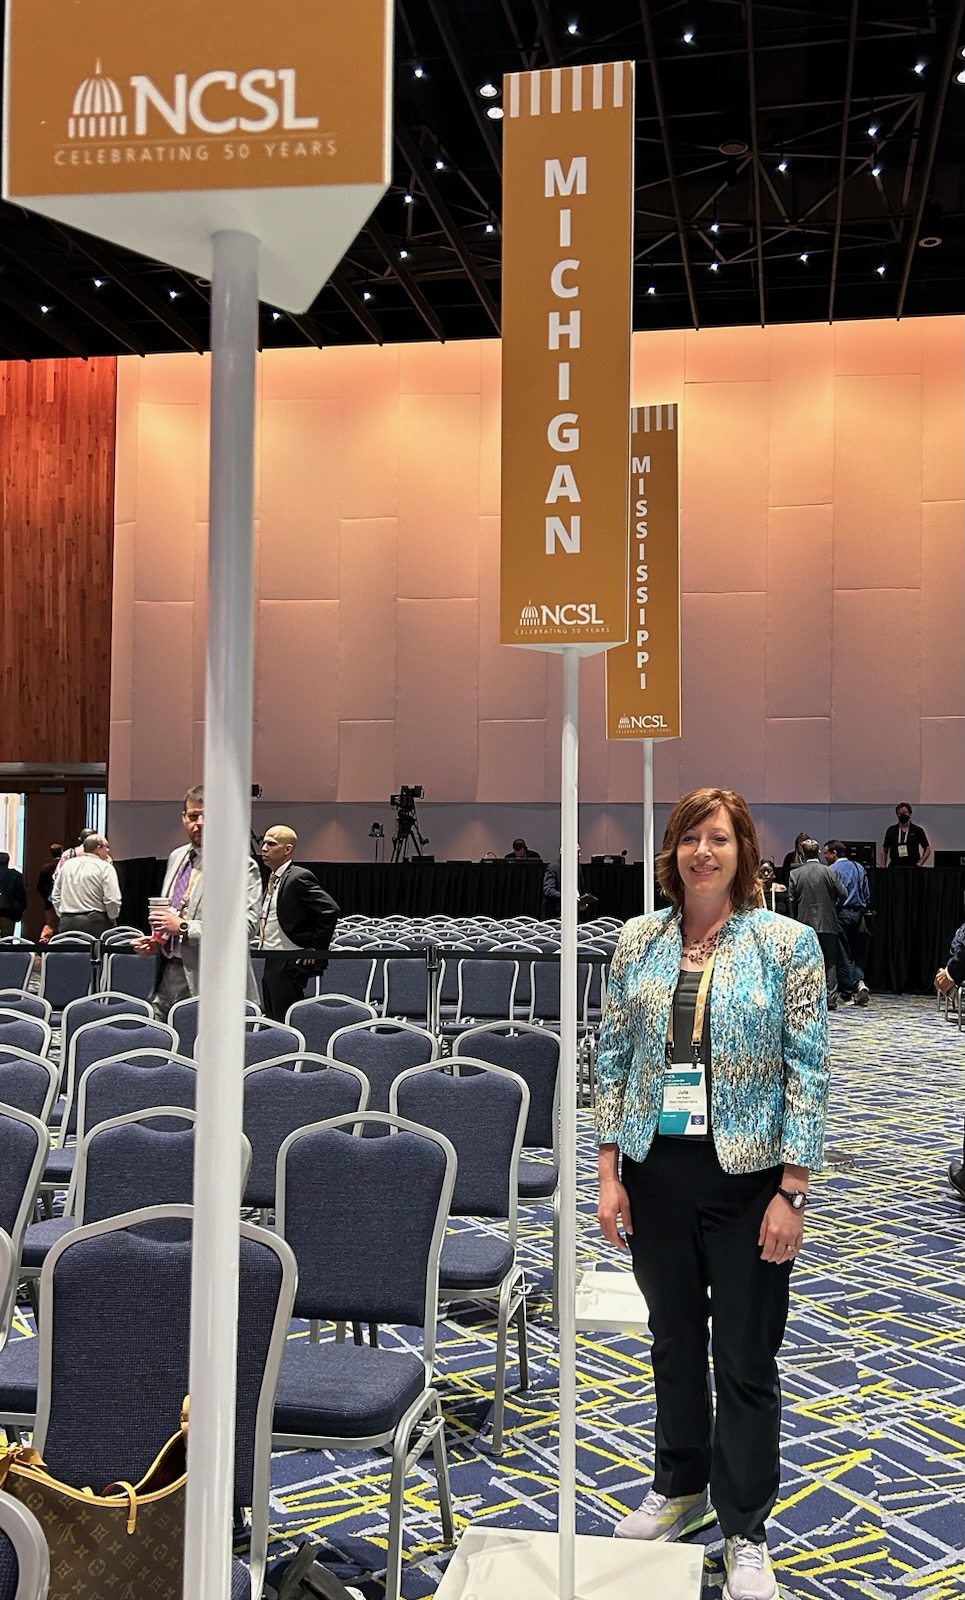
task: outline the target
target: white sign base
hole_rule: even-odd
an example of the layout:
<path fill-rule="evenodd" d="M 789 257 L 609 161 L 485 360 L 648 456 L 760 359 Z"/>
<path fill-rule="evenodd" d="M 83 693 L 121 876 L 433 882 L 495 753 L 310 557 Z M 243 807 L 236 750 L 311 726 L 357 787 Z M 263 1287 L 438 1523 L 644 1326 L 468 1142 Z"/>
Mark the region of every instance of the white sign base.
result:
<path fill-rule="evenodd" d="M 613 1270 L 598 1266 L 582 1274 L 576 1293 L 576 1327 L 578 1331 L 624 1333 L 649 1337 L 648 1308 L 631 1271 L 623 1269 Z"/>
<path fill-rule="evenodd" d="M 556 1533 L 470 1527 L 465 1531 L 436 1592 L 436 1600 L 523 1600 L 558 1600 L 559 1551 Z M 705 1551 L 700 1544 L 654 1543 L 582 1535 L 575 1538 L 576 1600 L 640 1600 L 643 1595 L 659 1595 L 660 1600 L 700 1600 Z"/>

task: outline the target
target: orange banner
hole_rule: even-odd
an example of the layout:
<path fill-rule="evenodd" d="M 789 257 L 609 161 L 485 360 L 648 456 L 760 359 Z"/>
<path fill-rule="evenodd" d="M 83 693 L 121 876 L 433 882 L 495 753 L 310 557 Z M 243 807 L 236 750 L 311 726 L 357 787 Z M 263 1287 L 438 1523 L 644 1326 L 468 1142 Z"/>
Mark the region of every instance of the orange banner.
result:
<path fill-rule="evenodd" d="M 549 649 L 577 644 L 590 653 L 627 639 L 628 432 L 633 202 L 634 73 L 631 62 L 512 74 L 504 80 L 501 643 Z"/>
<path fill-rule="evenodd" d="M 101 195 L 382 184 L 391 170 L 385 112 L 391 17 L 385 0 L 360 0 L 321 7 L 313 0 L 164 0 L 163 6 L 115 0 L 7 0 L 4 194 L 21 197 Z"/>
<path fill-rule="evenodd" d="M 608 739 L 663 739 L 681 736 L 678 445 L 678 414 L 676 404 L 636 407 L 631 413 L 630 469 L 629 480 L 631 507 L 630 556 L 630 626 L 628 643 L 606 654 L 606 718 Z"/>

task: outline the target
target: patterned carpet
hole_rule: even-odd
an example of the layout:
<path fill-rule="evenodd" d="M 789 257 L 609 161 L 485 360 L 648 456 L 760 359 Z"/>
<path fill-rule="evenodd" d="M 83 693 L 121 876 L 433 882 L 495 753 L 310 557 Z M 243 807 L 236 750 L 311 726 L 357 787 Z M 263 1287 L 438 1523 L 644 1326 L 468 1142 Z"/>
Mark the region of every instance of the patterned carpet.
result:
<path fill-rule="evenodd" d="M 815 1182 L 805 1253 L 794 1273 L 791 1319 L 782 1359 L 785 1404 L 782 1489 L 768 1536 L 784 1600 L 960 1600 L 965 1591 L 965 1208 L 944 1180 L 947 1163 L 961 1148 L 965 1093 L 965 1037 L 937 1017 L 934 1001 L 910 997 L 878 997 L 865 1012 L 847 1007 L 831 1019 L 834 1072 L 826 1170 Z M 441 1325 L 439 1360 L 457 1522 L 552 1529 L 556 1517 L 555 1343 L 548 1313 L 549 1212 L 535 1207 L 523 1213 L 521 1248 L 531 1284 L 531 1387 L 510 1397 L 508 1446 L 498 1461 L 480 1448 L 479 1432 L 489 1416 L 494 1324 L 469 1311 Z M 643 1344 L 617 1335 L 578 1337 L 578 1530 L 604 1535 L 648 1485 L 652 1462 L 652 1376 Z M 305 1533 L 325 1541 L 326 1563 L 373 1600 L 383 1592 L 376 1573 L 385 1548 L 387 1472 L 373 1457 L 335 1458 L 293 1452 L 276 1458 L 273 1474 L 273 1557 Z M 426 1464 L 406 1494 L 405 1600 L 433 1595 L 448 1557 L 440 1542 L 434 1482 Z M 580 1265 L 603 1255 L 593 1218 L 594 1152 L 585 1120 L 580 1141 Z M 716 1528 L 701 1536 L 707 1550 L 704 1600 L 718 1599 L 722 1581 L 722 1541 Z"/>
<path fill-rule="evenodd" d="M 791 1318 L 782 1358 L 785 1403 L 782 1490 L 768 1534 L 784 1600 L 960 1600 L 965 1593 L 965 1207 L 946 1183 L 946 1163 L 961 1150 L 965 1092 L 965 1035 L 938 1017 L 933 999 L 877 996 L 868 1010 L 843 1009 L 831 1019 L 834 1069 L 826 1171 L 815 1180 L 804 1253 L 794 1271 Z M 439 1325 L 438 1362 L 457 1524 L 553 1529 L 556 1517 L 556 1343 L 549 1314 L 550 1212 L 545 1206 L 522 1211 L 520 1247 L 530 1287 L 530 1389 L 508 1395 L 506 1449 L 498 1460 L 486 1451 L 484 1435 L 491 1409 L 495 1325 L 482 1310 L 462 1310 Z M 577 1518 L 579 1532 L 605 1535 L 648 1487 L 652 1462 L 652 1377 L 644 1343 L 618 1335 L 579 1335 L 577 1352 L 578 1420 Z M 370 1600 L 382 1597 L 387 1527 L 387 1458 L 288 1451 L 273 1460 L 271 1563 L 281 1562 L 305 1535 L 324 1542 L 324 1563 Z M 434 1595 L 450 1553 L 441 1543 L 434 1481 L 428 1458 L 410 1475 L 406 1499 L 403 1595 L 410 1600 Z M 593 1216 L 595 1159 L 588 1117 L 580 1113 L 579 1267 L 605 1256 Z M 706 1547 L 704 1600 L 720 1600 L 723 1548 L 716 1528 L 699 1536 Z M 33 1331 L 20 1312 L 14 1338 Z"/>

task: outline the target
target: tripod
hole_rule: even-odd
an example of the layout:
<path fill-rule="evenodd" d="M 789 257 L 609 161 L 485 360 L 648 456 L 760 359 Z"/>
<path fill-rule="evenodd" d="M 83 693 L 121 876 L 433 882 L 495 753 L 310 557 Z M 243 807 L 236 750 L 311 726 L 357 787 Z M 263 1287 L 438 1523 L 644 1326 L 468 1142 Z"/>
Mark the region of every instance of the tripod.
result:
<path fill-rule="evenodd" d="M 392 864 L 408 860 L 410 853 L 419 858 L 423 855 L 423 846 L 429 842 L 427 837 L 423 836 L 419 829 L 416 811 L 414 805 L 409 809 L 397 811 L 397 831 L 393 838 Z"/>

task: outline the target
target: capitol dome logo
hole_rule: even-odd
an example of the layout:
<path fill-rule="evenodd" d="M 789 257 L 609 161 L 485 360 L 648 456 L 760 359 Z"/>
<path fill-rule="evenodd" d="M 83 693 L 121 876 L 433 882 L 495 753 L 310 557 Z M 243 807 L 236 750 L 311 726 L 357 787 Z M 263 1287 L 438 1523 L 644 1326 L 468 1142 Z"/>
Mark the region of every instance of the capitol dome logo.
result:
<path fill-rule="evenodd" d="M 538 627 L 541 623 L 541 617 L 539 609 L 531 602 L 522 608 L 520 615 L 519 624 L 522 627 Z"/>
<path fill-rule="evenodd" d="M 120 90 L 115 81 L 103 74 L 101 61 L 97 60 L 94 75 L 81 83 L 74 96 L 72 112 L 67 121 L 68 138 L 72 140 L 122 138 L 127 137 L 127 119 Z"/>
<path fill-rule="evenodd" d="M 632 731 L 632 723 L 630 718 L 627 714 L 620 717 L 618 727 L 620 731 Z"/>

